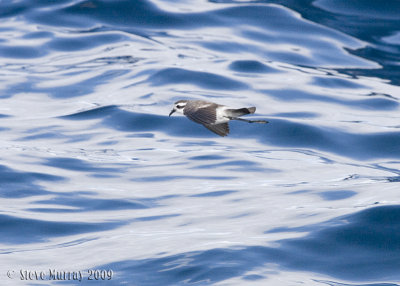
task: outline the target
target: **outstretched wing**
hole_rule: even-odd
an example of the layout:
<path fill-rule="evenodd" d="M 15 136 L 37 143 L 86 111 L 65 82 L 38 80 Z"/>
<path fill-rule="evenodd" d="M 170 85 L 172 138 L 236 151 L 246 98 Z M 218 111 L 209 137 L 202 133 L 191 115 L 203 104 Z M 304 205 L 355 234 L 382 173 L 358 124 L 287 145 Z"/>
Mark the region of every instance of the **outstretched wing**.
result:
<path fill-rule="evenodd" d="M 210 103 L 212 104 L 206 104 L 203 106 L 198 106 L 190 104 L 187 104 L 184 110 L 184 115 L 188 117 L 190 119 L 196 122 L 204 125 L 211 124 L 215 123 L 216 119 L 216 104 Z"/>
<path fill-rule="evenodd" d="M 216 121 L 216 109 L 218 105 L 214 103 L 199 101 L 194 101 L 188 103 L 185 107 L 184 111 L 184 115 L 190 119 L 205 126 L 209 130 L 221 136 L 226 136 L 229 132 L 229 127 L 228 123 L 214 124 Z"/>
<path fill-rule="evenodd" d="M 229 133 L 229 127 L 228 123 L 223 123 L 219 124 L 212 124 L 214 125 L 209 124 L 205 124 L 204 126 L 211 131 L 223 137 L 228 135 Z"/>

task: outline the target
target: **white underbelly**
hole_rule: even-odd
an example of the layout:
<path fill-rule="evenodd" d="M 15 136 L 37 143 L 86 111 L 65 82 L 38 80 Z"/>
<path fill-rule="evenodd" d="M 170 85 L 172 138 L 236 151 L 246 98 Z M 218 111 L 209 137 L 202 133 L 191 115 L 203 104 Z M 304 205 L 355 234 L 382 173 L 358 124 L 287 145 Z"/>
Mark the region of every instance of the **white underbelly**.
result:
<path fill-rule="evenodd" d="M 216 111 L 216 120 L 215 124 L 217 124 L 229 122 L 230 119 L 229 118 L 225 111 L 225 110 L 230 108 L 226 107 L 218 107 Z"/>

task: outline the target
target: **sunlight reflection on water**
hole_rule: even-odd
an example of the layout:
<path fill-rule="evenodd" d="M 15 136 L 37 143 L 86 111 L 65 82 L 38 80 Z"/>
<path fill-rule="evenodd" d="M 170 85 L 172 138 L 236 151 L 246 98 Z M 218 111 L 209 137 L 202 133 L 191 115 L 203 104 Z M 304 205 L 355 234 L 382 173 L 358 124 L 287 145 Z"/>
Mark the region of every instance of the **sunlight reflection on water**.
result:
<path fill-rule="evenodd" d="M 8 262 L 0 268 L 0 273 L 22 269 L 41 270 L 51 268 L 75 271 L 93 268 L 114 270 L 115 277 L 103 283 L 146 285 L 224 285 L 271 285 L 301 283 L 309 285 L 349 285 L 398 281 L 397 233 L 400 142 L 399 123 L 399 59 L 397 35 L 400 26 L 393 12 L 399 3 L 392 1 L 380 6 L 370 1 L 361 3 L 338 1 L 322 0 L 280 4 L 223 1 L 175 2 L 172 6 L 166 1 L 62 1 L 8 1 L 0 13 L 0 121 L 0 193 L 3 211 L 1 215 L 3 256 Z M 230 136 L 221 138 L 182 116 L 167 117 L 173 102 L 182 98 L 205 99 L 234 107 L 257 106 L 254 118 L 269 120 L 269 124 L 261 125 L 232 122 Z M 382 28 L 375 25 L 377 20 L 384 21 Z"/>

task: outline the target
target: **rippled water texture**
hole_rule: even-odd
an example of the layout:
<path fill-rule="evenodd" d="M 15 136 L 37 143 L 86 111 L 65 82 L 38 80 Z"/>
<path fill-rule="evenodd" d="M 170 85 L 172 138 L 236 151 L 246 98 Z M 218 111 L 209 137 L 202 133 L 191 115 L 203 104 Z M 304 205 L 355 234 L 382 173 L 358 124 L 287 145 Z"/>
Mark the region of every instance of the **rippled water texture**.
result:
<path fill-rule="evenodd" d="M 400 285 L 400 112 L 400 6 L 399 1 L 311 0 L 297 1 L 167 1 L 2 0 L 0 4 L 0 212 L 1 285 L 103 284 L 112 285 Z M 230 136 L 222 138 L 181 115 L 168 116 L 174 102 L 181 99 L 203 99 L 235 107 L 257 106 L 256 113 L 246 118 L 269 120 L 269 124 L 251 124 L 235 121 L 230 124 Z M 75 281 L 79 276 L 53 276 L 57 273 L 81 273 L 82 282 Z"/>

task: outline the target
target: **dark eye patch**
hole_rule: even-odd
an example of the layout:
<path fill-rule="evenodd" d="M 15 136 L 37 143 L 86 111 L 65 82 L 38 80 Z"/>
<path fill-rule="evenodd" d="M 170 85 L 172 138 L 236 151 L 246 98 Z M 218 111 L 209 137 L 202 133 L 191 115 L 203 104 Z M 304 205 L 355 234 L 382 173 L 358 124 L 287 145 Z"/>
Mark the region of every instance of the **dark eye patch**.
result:
<path fill-rule="evenodd" d="M 180 109 L 184 108 L 185 105 L 178 105 L 176 106 L 179 110 Z"/>

